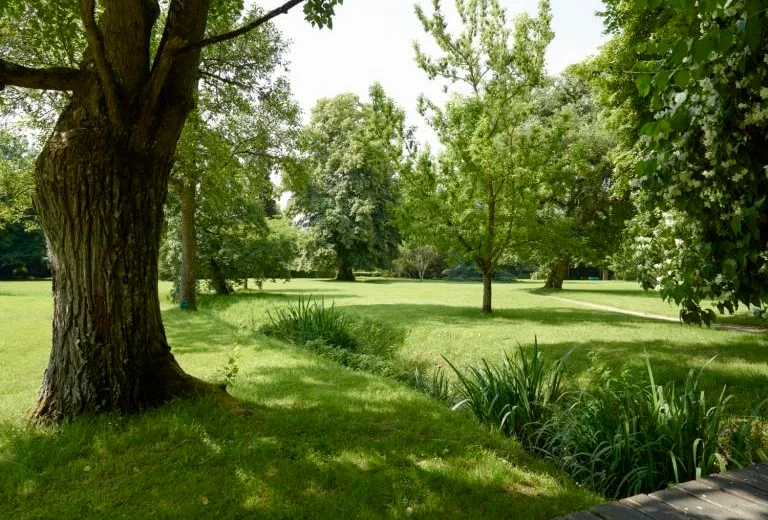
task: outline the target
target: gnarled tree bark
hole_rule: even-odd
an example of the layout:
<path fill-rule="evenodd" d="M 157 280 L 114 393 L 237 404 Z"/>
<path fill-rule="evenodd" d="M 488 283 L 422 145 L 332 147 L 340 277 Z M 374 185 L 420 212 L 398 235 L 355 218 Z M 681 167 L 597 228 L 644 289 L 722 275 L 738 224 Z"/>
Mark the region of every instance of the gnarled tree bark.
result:
<path fill-rule="evenodd" d="M 103 0 L 100 18 L 95 20 L 95 0 L 79 0 L 88 45 L 81 68 L 32 69 L 0 59 L 0 90 L 7 85 L 72 92 L 70 104 L 62 113 L 36 164 L 34 205 L 47 238 L 51 260 L 54 294 L 53 340 L 51 356 L 37 400 L 30 414 L 35 422 L 59 422 L 83 414 L 111 411 L 136 412 L 174 397 L 201 392 L 224 392 L 219 388 L 185 374 L 170 352 L 160 314 L 157 265 L 164 206 L 176 144 L 194 102 L 201 48 L 249 31 L 305 0 L 291 0 L 242 29 L 204 40 L 211 0 L 171 0 L 165 28 L 154 62 L 150 63 L 152 29 L 159 16 L 158 0 Z"/>

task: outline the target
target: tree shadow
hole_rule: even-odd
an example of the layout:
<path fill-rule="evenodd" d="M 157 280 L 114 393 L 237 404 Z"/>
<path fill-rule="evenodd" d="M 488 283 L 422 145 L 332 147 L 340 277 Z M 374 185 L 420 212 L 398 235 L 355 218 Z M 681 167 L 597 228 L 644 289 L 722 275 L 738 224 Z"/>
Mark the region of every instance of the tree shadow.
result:
<path fill-rule="evenodd" d="M 347 305 L 343 308 L 371 318 L 399 323 L 404 326 L 411 326 L 429 323 L 458 325 L 482 322 L 494 323 L 503 322 L 529 322 L 549 326 L 569 326 L 574 324 L 597 323 L 626 327 L 632 327 L 655 320 L 639 317 L 572 307 L 533 307 L 495 310 L 491 315 L 485 315 L 478 307 L 456 306 L 433 304 L 375 304 L 373 305 Z"/>
<path fill-rule="evenodd" d="M 210 399 L 176 403 L 140 416 L 87 419 L 52 432 L 4 426 L 0 433 L 6 440 L 0 449 L 0 473 L 6 485 L 0 493 L 0 506 L 12 518 L 92 516 L 178 518 L 201 518 L 213 514 L 222 518 L 372 518 L 413 516 L 420 518 L 508 518 L 512 509 L 521 517 L 546 519 L 595 504 L 595 496 L 567 485 L 552 467 L 525 454 L 514 442 L 496 437 L 465 416 L 417 394 L 397 389 L 395 383 L 347 371 L 323 362 L 294 365 L 257 367 L 244 373 L 233 390 L 254 413 L 250 415 L 233 415 Z M 258 401 L 248 401 L 247 396 L 258 396 Z"/>
<path fill-rule="evenodd" d="M 289 302 L 309 298 L 333 300 L 357 298 L 360 296 L 349 293 L 343 293 L 338 289 L 300 289 L 282 288 L 278 290 L 240 290 L 230 295 L 225 296 L 210 294 L 199 295 L 199 308 L 207 310 L 223 310 L 243 302 Z"/>

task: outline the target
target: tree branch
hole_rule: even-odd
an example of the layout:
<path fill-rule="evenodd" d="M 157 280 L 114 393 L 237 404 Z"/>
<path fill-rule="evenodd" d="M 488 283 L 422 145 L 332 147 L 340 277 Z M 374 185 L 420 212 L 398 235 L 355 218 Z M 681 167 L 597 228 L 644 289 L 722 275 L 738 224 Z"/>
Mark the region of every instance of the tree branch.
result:
<path fill-rule="evenodd" d="M 95 0 L 79 0 L 79 5 L 81 13 L 81 17 L 85 28 L 86 37 L 94 63 L 104 94 L 110 119 L 115 126 L 121 126 L 120 108 L 115 81 L 113 77 L 112 72 L 106 58 L 104 42 L 95 20 Z"/>
<path fill-rule="evenodd" d="M 180 52 L 188 52 L 201 49 L 208 46 L 235 38 L 253 30 L 282 14 L 287 14 L 289 10 L 304 2 L 306 0 L 289 0 L 279 7 L 269 12 L 255 20 L 235 30 L 215 36 L 201 40 L 195 43 L 190 44 L 182 48 Z"/>
<path fill-rule="evenodd" d="M 0 91 L 7 85 L 43 90 L 70 91 L 75 90 L 82 84 L 89 74 L 80 70 L 64 67 L 56 67 L 41 69 L 30 68 L 6 61 L 0 58 Z"/>

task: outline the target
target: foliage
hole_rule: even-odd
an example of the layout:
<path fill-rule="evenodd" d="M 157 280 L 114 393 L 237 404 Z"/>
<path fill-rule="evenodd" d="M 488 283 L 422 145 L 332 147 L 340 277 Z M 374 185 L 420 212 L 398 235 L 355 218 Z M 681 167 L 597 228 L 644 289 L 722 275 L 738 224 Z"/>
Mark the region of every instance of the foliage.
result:
<path fill-rule="evenodd" d="M 451 382 L 444 368 L 439 365 L 428 375 L 418 367 L 414 369 L 408 382 L 415 389 L 439 401 L 444 402 L 450 405 L 454 405 L 456 398 L 453 391 Z"/>
<path fill-rule="evenodd" d="M 655 1 L 634 3 L 612 0 L 607 3 L 606 19 L 617 36 L 611 55 L 632 70 L 632 75 L 622 74 L 624 92 L 631 87 L 636 90 L 635 96 L 626 95 L 636 108 L 629 118 L 640 138 L 638 146 L 633 148 L 637 166 L 633 181 L 639 204 L 646 212 L 659 211 L 658 220 L 639 246 L 659 252 L 661 257 L 649 253 L 639 267 L 642 283 L 647 287 L 658 287 L 664 297 L 684 307 L 681 316 L 684 321 L 709 323 L 715 316 L 712 310 L 701 308 L 700 301 L 717 299 L 719 312 L 732 312 L 740 305 L 764 306 L 768 293 L 768 257 L 765 250 L 767 181 L 766 128 L 768 121 L 768 92 L 765 88 L 768 66 L 764 58 L 768 44 L 767 3 L 763 0 L 742 0 L 731 2 L 709 2 Z M 673 236 L 676 247 L 666 247 Z"/>
<path fill-rule="evenodd" d="M 444 266 L 444 256 L 433 246 L 427 245 L 410 248 L 401 246 L 400 255 L 394 262 L 394 267 L 399 276 L 405 276 L 413 278 L 418 278 L 422 280 L 426 277 L 435 277 L 439 276 Z"/>
<path fill-rule="evenodd" d="M 227 355 L 227 361 L 219 370 L 219 378 L 220 376 L 222 386 L 226 389 L 232 386 L 236 379 L 240 369 L 240 363 L 241 353 L 239 345 L 235 345 L 232 350 L 231 349 Z"/>
<path fill-rule="evenodd" d="M 269 323 L 261 329 L 265 334 L 288 340 L 300 345 L 313 341 L 319 340 L 327 344 L 354 351 L 358 349 L 358 344 L 349 331 L 349 319 L 332 302 L 330 306 L 325 305 L 324 299 L 314 300 L 311 296 L 306 299 L 302 297 L 294 304 L 283 307 L 277 307 L 268 313 Z"/>
<path fill-rule="evenodd" d="M 519 346 L 513 359 L 505 351 L 501 365 L 494 365 L 483 359 L 476 366 L 469 366 L 464 372 L 446 360 L 458 378 L 458 396 L 461 400 L 453 408 L 468 407 L 480 421 L 486 423 L 508 435 L 515 435 L 523 444 L 534 446 L 539 442 L 535 433 L 550 416 L 554 406 L 563 396 L 565 389 L 564 380 L 567 355 L 554 362 L 545 361 L 536 341 L 530 350 Z"/>
<path fill-rule="evenodd" d="M 388 98 L 380 85 L 374 84 L 369 90 L 370 102 L 364 103 L 354 94 L 342 94 L 333 98 L 320 100 L 313 110 L 311 121 L 302 131 L 301 150 L 304 155 L 299 164 L 285 170 L 284 184 L 295 194 L 290 202 L 290 214 L 296 217 L 297 224 L 308 231 L 308 249 L 321 266 L 333 258 L 341 278 L 353 278 L 352 269 L 368 269 L 376 267 L 387 267 L 396 254 L 401 239 L 393 221 L 397 198 L 395 179 L 402 166 L 405 140 L 404 111 Z"/>
<path fill-rule="evenodd" d="M 27 230 L 22 223 L 13 222 L 0 228 L 0 279 L 7 279 L 50 276 L 50 269 L 46 261 L 47 254 L 43 232 L 38 229 Z"/>
<path fill-rule="evenodd" d="M 531 146 L 541 153 L 537 199 L 540 203 L 537 213 L 538 232 L 530 261 L 543 267 L 562 259 L 571 264 L 583 264 L 603 267 L 607 265 L 607 257 L 616 251 L 627 218 L 632 214 L 633 208 L 628 196 L 617 189 L 610 152 L 616 145 L 616 139 L 607 127 L 597 103 L 594 89 L 588 81 L 589 69 L 583 66 L 573 66 L 536 93 L 536 116 L 538 120 Z"/>
<path fill-rule="evenodd" d="M 288 341 L 328 358 L 346 367 L 389 377 L 402 378 L 403 370 L 393 359 L 394 350 L 403 339 L 403 332 L 397 328 L 367 319 L 349 316 L 338 309 L 334 303 L 326 307 L 324 299 L 317 301 L 310 296 L 283 307 L 277 307 L 267 312 L 269 323 L 261 327 L 262 333 Z"/>
<path fill-rule="evenodd" d="M 493 271 L 501 258 L 521 253 L 529 240 L 527 223 L 535 223 L 536 202 L 532 194 L 535 184 L 535 155 L 529 145 L 529 121 L 533 111 L 532 92 L 544 81 L 544 54 L 553 36 L 550 27 L 551 18 L 549 1 L 540 2 L 538 16 L 518 15 L 510 28 L 504 11 L 496 0 L 481 0 L 470 2 L 457 1 L 456 6 L 461 22 L 461 33 L 450 35 L 439 1 L 433 1 L 433 13 L 429 16 L 417 5 L 417 15 L 424 29 L 433 39 L 440 52 L 433 58 L 416 45 L 416 62 L 431 80 L 439 79 L 454 87 L 447 103 L 442 107 L 422 96 L 419 101 L 419 109 L 436 132 L 444 148 L 435 159 L 428 148 L 422 151 L 406 179 L 408 213 L 414 221 L 430 222 L 433 234 L 462 252 L 466 259 L 477 264 L 486 281 L 483 310 L 491 313 L 490 282 Z"/>
<path fill-rule="evenodd" d="M 744 450 L 735 450 L 745 439 L 728 434 L 731 396 L 726 396 L 724 388 L 714 401 L 708 401 L 700 383 L 705 369 L 689 371 L 682 388 L 676 389 L 674 384 L 656 385 L 650 363 L 646 361 L 648 379 L 645 386 L 633 383 L 626 373 L 614 378 L 608 371 L 603 373 L 598 384 L 580 393 L 569 407 L 563 408 L 548 421 L 539 433 L 546 441 L 542 448 L 543 452 L 569 473 L 577 482 L 615 498 L 658 490 L 669 484 L 696 479 L 717 471 L 726 471 L 728 455 L 738 467 L 751 459 L 742 459 Z"/>

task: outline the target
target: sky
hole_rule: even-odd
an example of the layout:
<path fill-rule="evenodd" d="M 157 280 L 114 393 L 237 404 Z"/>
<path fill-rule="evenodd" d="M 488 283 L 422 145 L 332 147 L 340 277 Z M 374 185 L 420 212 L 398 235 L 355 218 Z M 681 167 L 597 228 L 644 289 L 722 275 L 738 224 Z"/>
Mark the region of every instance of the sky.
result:
<path fill-rule="evenodd" d="M 300 7 L 276 18 L 273 23 L 292 43 L 287 57 L 290 63 L 289 77 L 294 94 L 303 110 L 306 121 L 318 98 L 334 96 L 343 92 L 353 92 L 365 99 L 370 85 L 376 81 L 382 84 L 387 94 L 408 112 L 408 124 L 418 127 L 417 137 L 431 141 L 431 136 L 416 108 L 417 97 L 422 93 L 433 99 L 441 97 L 441 83 L 430 82 L 414 61 L 413 40 L 419 40 L 427 50 L 429 41 L 414 13 L 415 0 L 346 0 L 336 11 L 332 30 L 317 30 L 305 21 Z M 603 7 L 600 0 L 552 0 L 554 39 L 547 52 L 547 69 L 555 75 L 569 65 L 596 53 L 600 45 L 606 41 L 601 20 L 594 14 Z M 521 11 L 536 12 L 537 0 L 499 0 L 510 18 Z M 280 4 L 282 0 L 260 0 L 262 7 L 268 10 Z M 448 13 L 454 13 L 453 0 L 443 0 L 443 8 Z M 418 0 L 427 13 L 431 12 L 431 0 Z"/>

